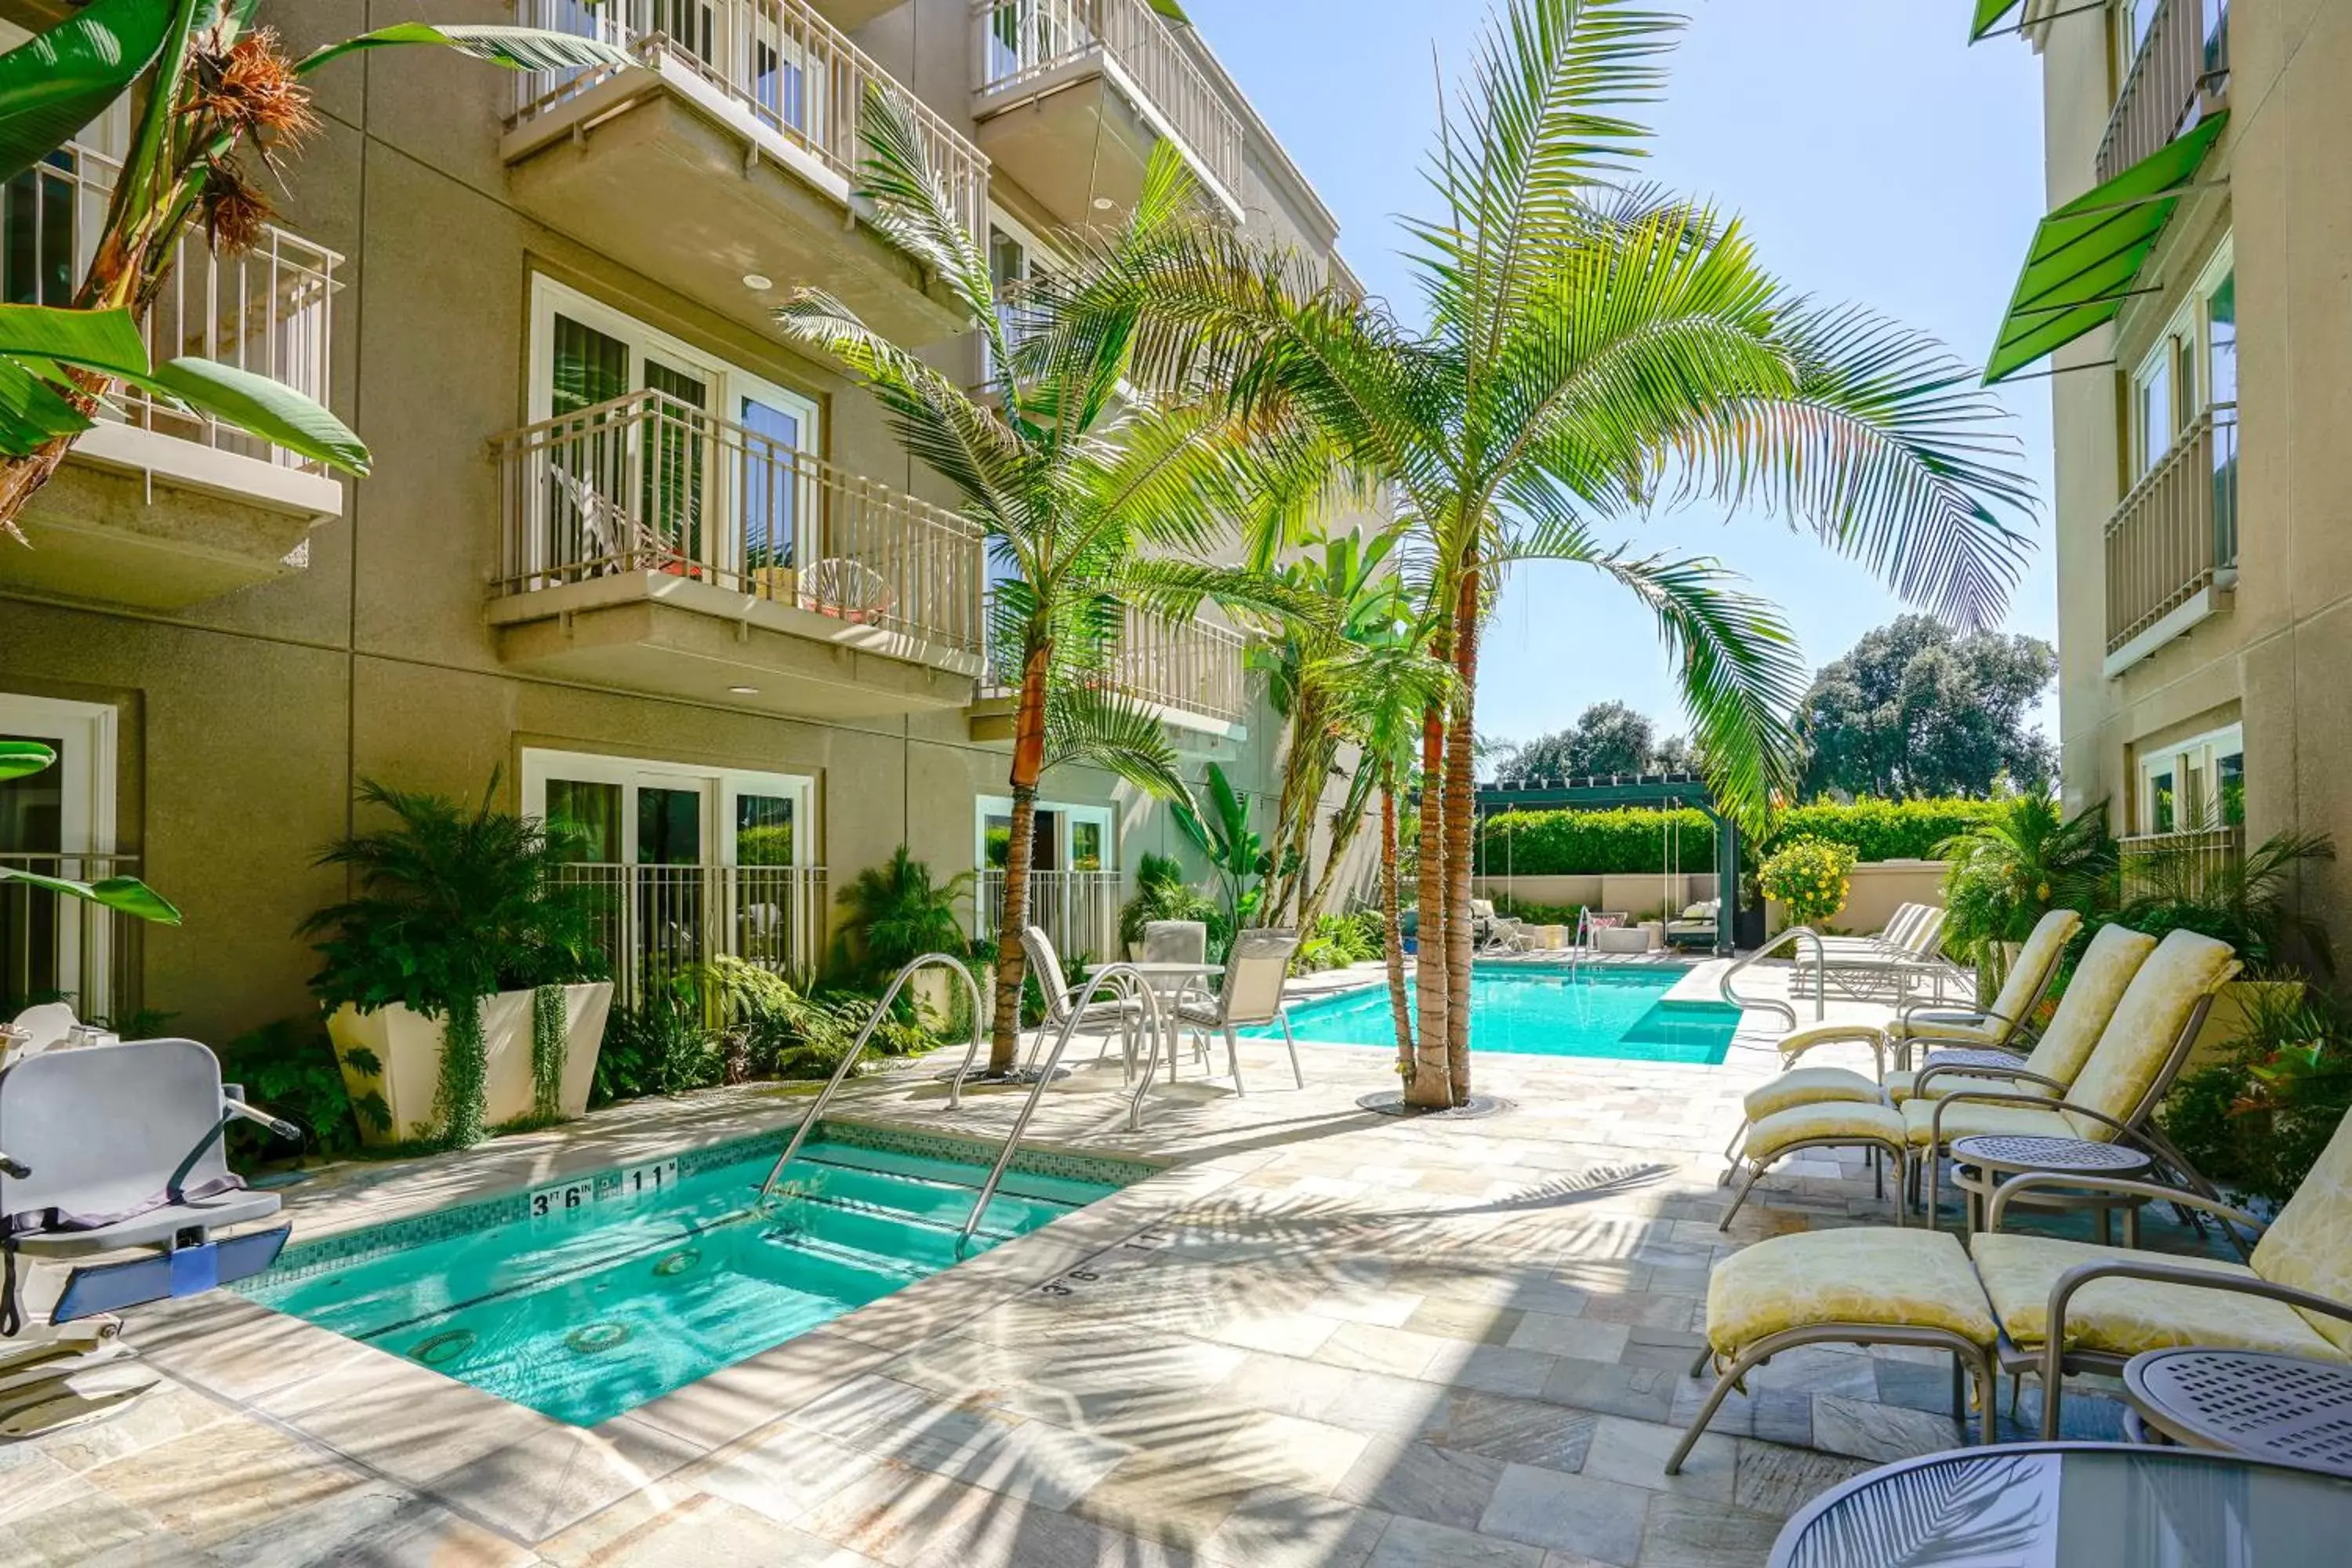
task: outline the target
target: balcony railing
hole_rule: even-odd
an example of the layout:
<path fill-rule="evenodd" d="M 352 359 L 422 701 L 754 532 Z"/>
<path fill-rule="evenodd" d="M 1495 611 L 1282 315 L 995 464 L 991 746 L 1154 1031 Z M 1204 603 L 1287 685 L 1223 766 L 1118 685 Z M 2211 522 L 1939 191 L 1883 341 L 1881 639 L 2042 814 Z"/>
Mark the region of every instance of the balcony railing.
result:
<path fill-rule="evenodd" d="M 953 207 L 978 244 L 985 245 L 989 160 L 974 144 L 919 100 L 803 0 L 517 0 L 518 23 L 599 39 L 630 51 L 652 69 L 672 62 L 706 82 L 767 132 L 808 153 L 856 189 L 869 153 L 858 128 L 862 106 L 872 89 L 891 93 L 910 108 L 931 167 L 946 186 Z M 576 68 L 527 71 L 519 77 L 515 124 L 547 114 L 607 79 L 608 71 Z"/>
<path fill-rule="evenodd" d="M 823 868 L 705 865 L 578 864 L 564 868 L 564 881 L 593 889 L 602 945 L 610 964 L 617 1002 L 628 1004 L 718 956 L 731 956 L 798 980 L 814 973 L 824 941 L 825 873 Z"/>
<path fill-rule="evenodd" d="M 70 899 L 12 878 L 0 878 L 0 1022 L 34 1003 L 58 1000 L 69 1002 L 80 1018 L 123 1025 L 141 1004 L 144 922 L 100 905 Z M 0 852 L 0 865 L 16 871 L 81 881 L 140 874 L 137 856 Z"/>
<path fill-rule="evenodd" d="M 2235 405 L 2221 405 L 2210 409 L 2178 438 L 2171 451 L 2127 494 L 2106 527 L 2105 543 L 2108 654 L 2115 655 L 2237 566 L 2238 454 Z"/>
<path fill-rule="evenodd" d="M 955 514 L 817 460 L 782 440 L 713 416 L 659 392 L 645 391 L 551 418 L 499 437 L 503 548 L 495 592 L 509 595 L 625 572 L 656 572 L 713 584 L 758 598 L 895 632 L 936 647 L 976 655 L 982 645 L 982 535 Z"/>
<path fill-rule="evenodd" d="M 1140 0 L 976 0 L 974 9 L 983 27 L 982 87 L 992 94 L 1017 91 L 1034 79 L 1098 52 L 1107 52 L 1177 133 L 1190 152 L 1227 192 L 1239 196 L 1245 136 L 1239 118 L 1161 20 Z"/>
<path fill-rule="evenodd" d="M 1121 643 L 1111 654 L 1102 684 L 1139 702 L 1234 723 L 1247 720 L 1245 639 L 1241 634 L 1206 621 L 1171 622 L 1129 606 L 1126 612 Z M 986 656 L 982 696 L 1003 698 L 1017 694 L 1021 675 L 1015 650 L 991 646 Z"/>
<path fill-rule="evenodd" d="M 2096 159 L 2097 179 L 2104 184 L 2159 150 L 2198 119 L 2209 96 L 2223 89 L 2228 75 L 2228 7 L 2226 0 L 2164 0 L 2147 27 L 2112 114 Z"/>
<path fill-rule="evenodd" d="M 2220 891 L 2244 856 L 2245 830 L 2241 826 L 2200 830 L 2126 837 L 2119 845 L 2126 897 L 2158 897 L 2196 902 Z"/>
<path fill-rule="evenodd" d="M 1114 871 L 1032 871 L 1027 883 L 1027 924 L 1043 927 L 1065 960 L 1087 957 L 1106 963 L 1119 957 L 1118 931 L 1121 895 L 1120 874 Z M 1005 874 L 998 868 L 982 871 L 975 909 L 975 936 L 985 939 L 995 937 L 1003 922 Z"/>
<path fill-rule="evenodd" d="M 211 359 L 284 383 L 323 405 L 331 401 L 331 308 L 341 256 L 270 224 L 249 250 L 236 255 L 215 252 L 200 227 L 180 240 L 170 273 L 142 328 L 151 355 L 157 363 L 190 356 Z M 69 306 L 98 247 L 121 165 L 87 148 L 69 142 L 0 186 L 0 284 L 9 303 Z M 237 428 L 128 389 L 118 389 L 107 416 L 203 445 L 315 472 L 324 466 L 265 443 Z"/>

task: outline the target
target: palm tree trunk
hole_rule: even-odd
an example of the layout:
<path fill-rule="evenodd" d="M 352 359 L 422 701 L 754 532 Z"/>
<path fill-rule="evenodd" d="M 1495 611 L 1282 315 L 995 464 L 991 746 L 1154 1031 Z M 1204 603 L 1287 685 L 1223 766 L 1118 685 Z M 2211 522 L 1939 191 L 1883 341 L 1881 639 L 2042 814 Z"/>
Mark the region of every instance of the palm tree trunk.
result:
<path fill-rule="evenodd" d="M 1474 557 L 1464 568 L 1453 641 L 1454 664 L 1460 682 L 1445 763 L 1446 954 L 1448 997 L 1446 1051 L 1454 1103 L 1467 1103 L 1471 1091 L 1470 1042 L 1472 1017 L 1471 993 L 1475 925 L 1470 909 L 1476 805 L 1475 788 L 1475 703 L 1478 650 L 1481 569 Z"/>
<path fill-rule="evenodd" d="M 1407 1104 L 1428 1109 L 1445 1109 L 1453 1106 L 1447 1050 L 1448 981 L 1446 970 L 1445 875 L 1442 791 L 1444 754 L 1445 716 L 1443 705 L 1432 705 L 1423 719 L 1419 833 L 1417 962 L 1416 966 L 1418 1047 L 1413 1075 L 1405 1093 Z"/>
<path fill-rule="evenodd" d="M 1033 648 L 1024 665 L 1022 692 L 1017 710 L 1010 786 L 1013 808 L 1004 873 L 1004 889 L 999 925 L 996 983 L 988 1076 L 1001 1079 L 1012 1071 L 1017 1059 L 1025 954 L 1020 937 L 1028 921 L 1028 884 L 1033 862 L 1036 797 L 1045 758 L 1045 691 L 1050 647 Z"/>
<path fill-rule="evenodd" d="M 1398 862 L 1398 817 L 1393 779 L 1383 776 L 1381 789 L 1381 886 L 1385 931 L 1384 955 L 1398 1055 L 1397 1063 L 1401 1079 L 1410 1080 L 1415 1071 L 1414 1042 L 1408 1002 L 1401 927 L 1401 896 Z"/>
<path fill-rule="evenodd" d="M 1303 935 L 1309 934 L 1323 912 L 1366 814 L 1366 796 L 1373 773 L 1369 764 L 1360 767 L 1344 801 L 1333 819 L 1331 838 L 1323 869 L 1301 907 L 1298 928 Z"/>

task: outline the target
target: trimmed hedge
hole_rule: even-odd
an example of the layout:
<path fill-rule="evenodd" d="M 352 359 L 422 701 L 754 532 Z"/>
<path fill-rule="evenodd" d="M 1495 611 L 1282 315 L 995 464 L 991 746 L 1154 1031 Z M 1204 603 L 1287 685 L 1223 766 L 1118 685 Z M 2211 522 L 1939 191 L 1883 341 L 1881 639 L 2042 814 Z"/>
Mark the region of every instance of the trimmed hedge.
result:
<path fill-rule="evenodd" d="M 1715 831 L 1707 817 L 1695 810 L 1615 809 L 1596 812 L 1532 811 L 1499 814 L 1486 820 L 1479 842 L 1478 875 L 1535 875 L 1656 874 L 1664 859 L 1666 820 L 1671 818 L 1684 871 L 1701 875 L 1714 866 Z M 1867 799 L 1847 805 L 1822 803 L 1785 811 L 1769 839 L 1747 847 L 1750 865 L 1786 844 L 1807 837 L 1849 846 L 1861 862 L 1935 858 L 1936 846 L 1988 820 L 1998 808 L 1993 801 L 1936 799 L 1897 803 Z"/>

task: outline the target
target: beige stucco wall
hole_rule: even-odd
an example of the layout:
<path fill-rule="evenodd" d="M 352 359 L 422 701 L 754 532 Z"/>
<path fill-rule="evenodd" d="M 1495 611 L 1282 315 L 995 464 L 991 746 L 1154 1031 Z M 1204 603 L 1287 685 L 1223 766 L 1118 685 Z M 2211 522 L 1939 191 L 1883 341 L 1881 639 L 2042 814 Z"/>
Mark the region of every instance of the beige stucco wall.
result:
<path fill-rule="evenodd" d="M 826 458 L 843 468 L 944 501 L 948 489 L 897 445 L 871 398 L 746 319 L 743 301 L 687 299 L 530 218 L 511 199 L 497 142 L 510 81 L 505 73 L 431 50 L 396 50 L 343 62 L 320 78 L 324 128 L 291 167 L 283 222 L 346 256 L 334 323 L 335 405 L 373 447 L 373 476 L 348 488 L 345 515 L 312 534 L 307 571 L 164 616 L 0 596 L 0 690 L 113 703 L 121 716 L 117 839 L 145 856 L 145 875 L 187 910 L 186 926 L 149 935 L 144 999 L 208 1040 L 306 1009 L 310 957 L 292 931 L 301 917 L 341 894 L 341 878 L 311 866 L 318 848 L 352 825 L 352 791 L 361 778 L 472 797 L 497 767 L 519 804 L 520 752 L 536 745 L 810 775 L 817 781 L 817 855 L 836 885 L 905 842 L 943 876 L 972 866 L 975 797 L 1004 793 L 1007 750 L 971 742 L 961 710 L 821 722 L 559 682 L 502 666 L 483 612 L 497 549 L 497 474 L 488 441 L 525 422 L 530 277 L 539 270 L 821 403 Z M 955 124 L 969 125 L 971 13 L 964 0 L 912 0 L 864 30 L 861 40 Z M 1097 770 L 1068 767 L 1046 781 L 1049 800 L 1119 806 L 1121 866 L 1151 850 L 1191 858 L 1162 808 Z M 263 13 L 299 48 L 385 20 L 358 0 L 271 0 Z M 1255 797 L 1274 784 L 1278 725 L 1261 703 L 1228 772 Z M 436 19 L 509 21 L 507 4 L 453 0 Z M 1307 238 L 1318 220 L 1310 212 L 1281 222 Z M 1286 212 L 1281 191 L 1257 192 L 1265 211 Z"/>
<path fill-rule="evenodd" d="M 2063 786 L 2070 809 L 2106 799 L 2119 828 L 2129 823 L 2137 748 L 2242 721 L 2249 839 L 2291 830 L 2330 833 L 2352 845 L 2352 710 L 2341 685 L 2352 660 L 2352 444 L 2343 437 L 2352 390 L 2352 302 L 2344 267 L 2352 228 L 2352 121 L 2343 86 L 2352 75 L 2352 6 L 2326 0 L 2239 0 L 2230 7 L 2230 127 L 2198 178 L 2227 185 L 2184 200 L 2139 281 L 2163 293 L 2131 302 L 2117 323 L 2058 353 L 2049 384 L 2054 416 Z M 2225 235 L 2233 237 L 2239 321 L 2240 571 L 2229 608 L 2111 679 L 2105 676 L 2104 530 L 2126 488 L 2122 437 L 2127 378 L 2184 300 Z M 2053 205 L 2087 190 L 2115 90 L 2095 16 L 2058 17 L 2043 36 L 2049 197 Z M 2338 924 L 2352 907 L 2352 872 L 2341 865 L 2314 870 L 2305 886 L 2315 910 Z"/>

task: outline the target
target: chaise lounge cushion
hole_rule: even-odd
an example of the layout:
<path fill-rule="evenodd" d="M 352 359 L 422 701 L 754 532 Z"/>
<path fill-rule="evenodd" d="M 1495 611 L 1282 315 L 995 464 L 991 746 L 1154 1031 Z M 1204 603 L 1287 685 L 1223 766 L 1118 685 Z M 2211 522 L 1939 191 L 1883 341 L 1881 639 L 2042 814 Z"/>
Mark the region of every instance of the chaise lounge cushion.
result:
<path fill-rule="evenodd" d="M 2119 1120 L 2129 1120 L 2158 1078 L 2196 1005 L 2224 984 L 2239 968 L 2231 945 L 2183 929 L 2168 933 L 2132 979 L 2100 1040 L 2066 1098 L 2074 1103 Z M 2105 1142 L 2114 1136 L 2112 1130 L 2089 1118 L 2072 1117 L 2079 1137 Z"/>
<path fill-rule="evenodd" d="M 2072 1138 L 2082 1136 L 2063 1112 L 2007 1104 L 1961 1103 L 1945 1109 L 1940 1126 L 1945 1145 L 1969 1136 L 1987 1135 Z M 1902 1108 L 1908 1141 L 1914 1147 L 1926 1148 L 1936 1126 L 1936 1111 L 1943 1101 L 1934 1098 L 1906 1100 Z M 2005 1086 L 1996 1092 L 2018 1092 Z"/>
<path fill-rule="evenodd" d="M 1748 1121 L 1754 1122 L 1797 1107 L 1822 1103 L 1883 1104 L 1885 1094 L 1864 1075 L 1840 1068 L 1809 1068 L 1790 1070 L 1748 1092 L 1743 1102 Z"/>
<path fill-rule="evenodd" d="M 2066 1315 L 2068 1349 L 2128 1357 L 2147 1351 L 2185 1345 L 2210 1345 L 2337 1361 L 2341 1354 L 2294 1308 L 2257 1297 L 2133 1279 L 2096 1280 L 2073 1296 Z M 2159 1261 L 2239 1278 L 2255 1277 L 2248 1267 L 2212 1259 L 2156 1255 L 2029 1235 L 1999 1232 L 1974 1237 L 1975 1267 L 2010 1338 L 2021 1348 L 2035 1349 L 2046 1343 L 2048 1297 L 2061 1277 L 2075 1266 L 2107 1259 Z"/>
<path fill-rule="evenodd" d="M 2352 1304 L 2352 1116 L 2347 1116 L 2294 1194 L 2256 1247 L 2252 1258 L 2253 1269 L 2267 1280 L 2306 1291 L 2335 1301 Z M 2305 1313 L 2306 1321 L 2343 1353 L 2352 1357 L 2352 1321 L 2323 1314 Z"/>
<path fill-rule="evenodd" d="M 2073 910 L 2054 910 L 2043 915 L 2025 941 L 1991 1006 L 1992 1016 L 1979 1022 L 1953 1021 L 1949 1014 L 1940 1021 L 1932 1014 L 1916 1023 L 1899 1018 L 1887 1031 L 1891 1041 L 1927 1036 L 1953 1042 L 1994 1046 L 2002 1045 L 2017 1028 L 2017 1021 L 2031 1002 L 2042 994 L 2046 973 L 2056 964 L 2081 925 L 2081 916 Z"/>
<path fill-rule="evenodd" d="M 1843 1323 L 1942 1329 L 1989 1347 L 1996 1336 L 1996 1323 L 1958 1240 L 1935 1231 L 1877 1227 L 1856 1227 L 1798 1233 L 1758 1242 L 1717 1264 L 1710 1277 L 1706 1325 L 1707 1342 L 1719 1355 L 1732 1357 L 1766 1337 L 1792 1329 Z"/>
<path fill-rule="evenodd" d="M 1761 1119 L 1748 1127 L 1740 1158 L 1755 1164 L 1768 1164 L 1787 1150 L 1811 1142 L 1881 1143 L 1894 1149 L 1903 1148 L 1906 1133 L 1903 1113 L 1884 1103 L 1825 1102 L 1795 1106 Z"/>

